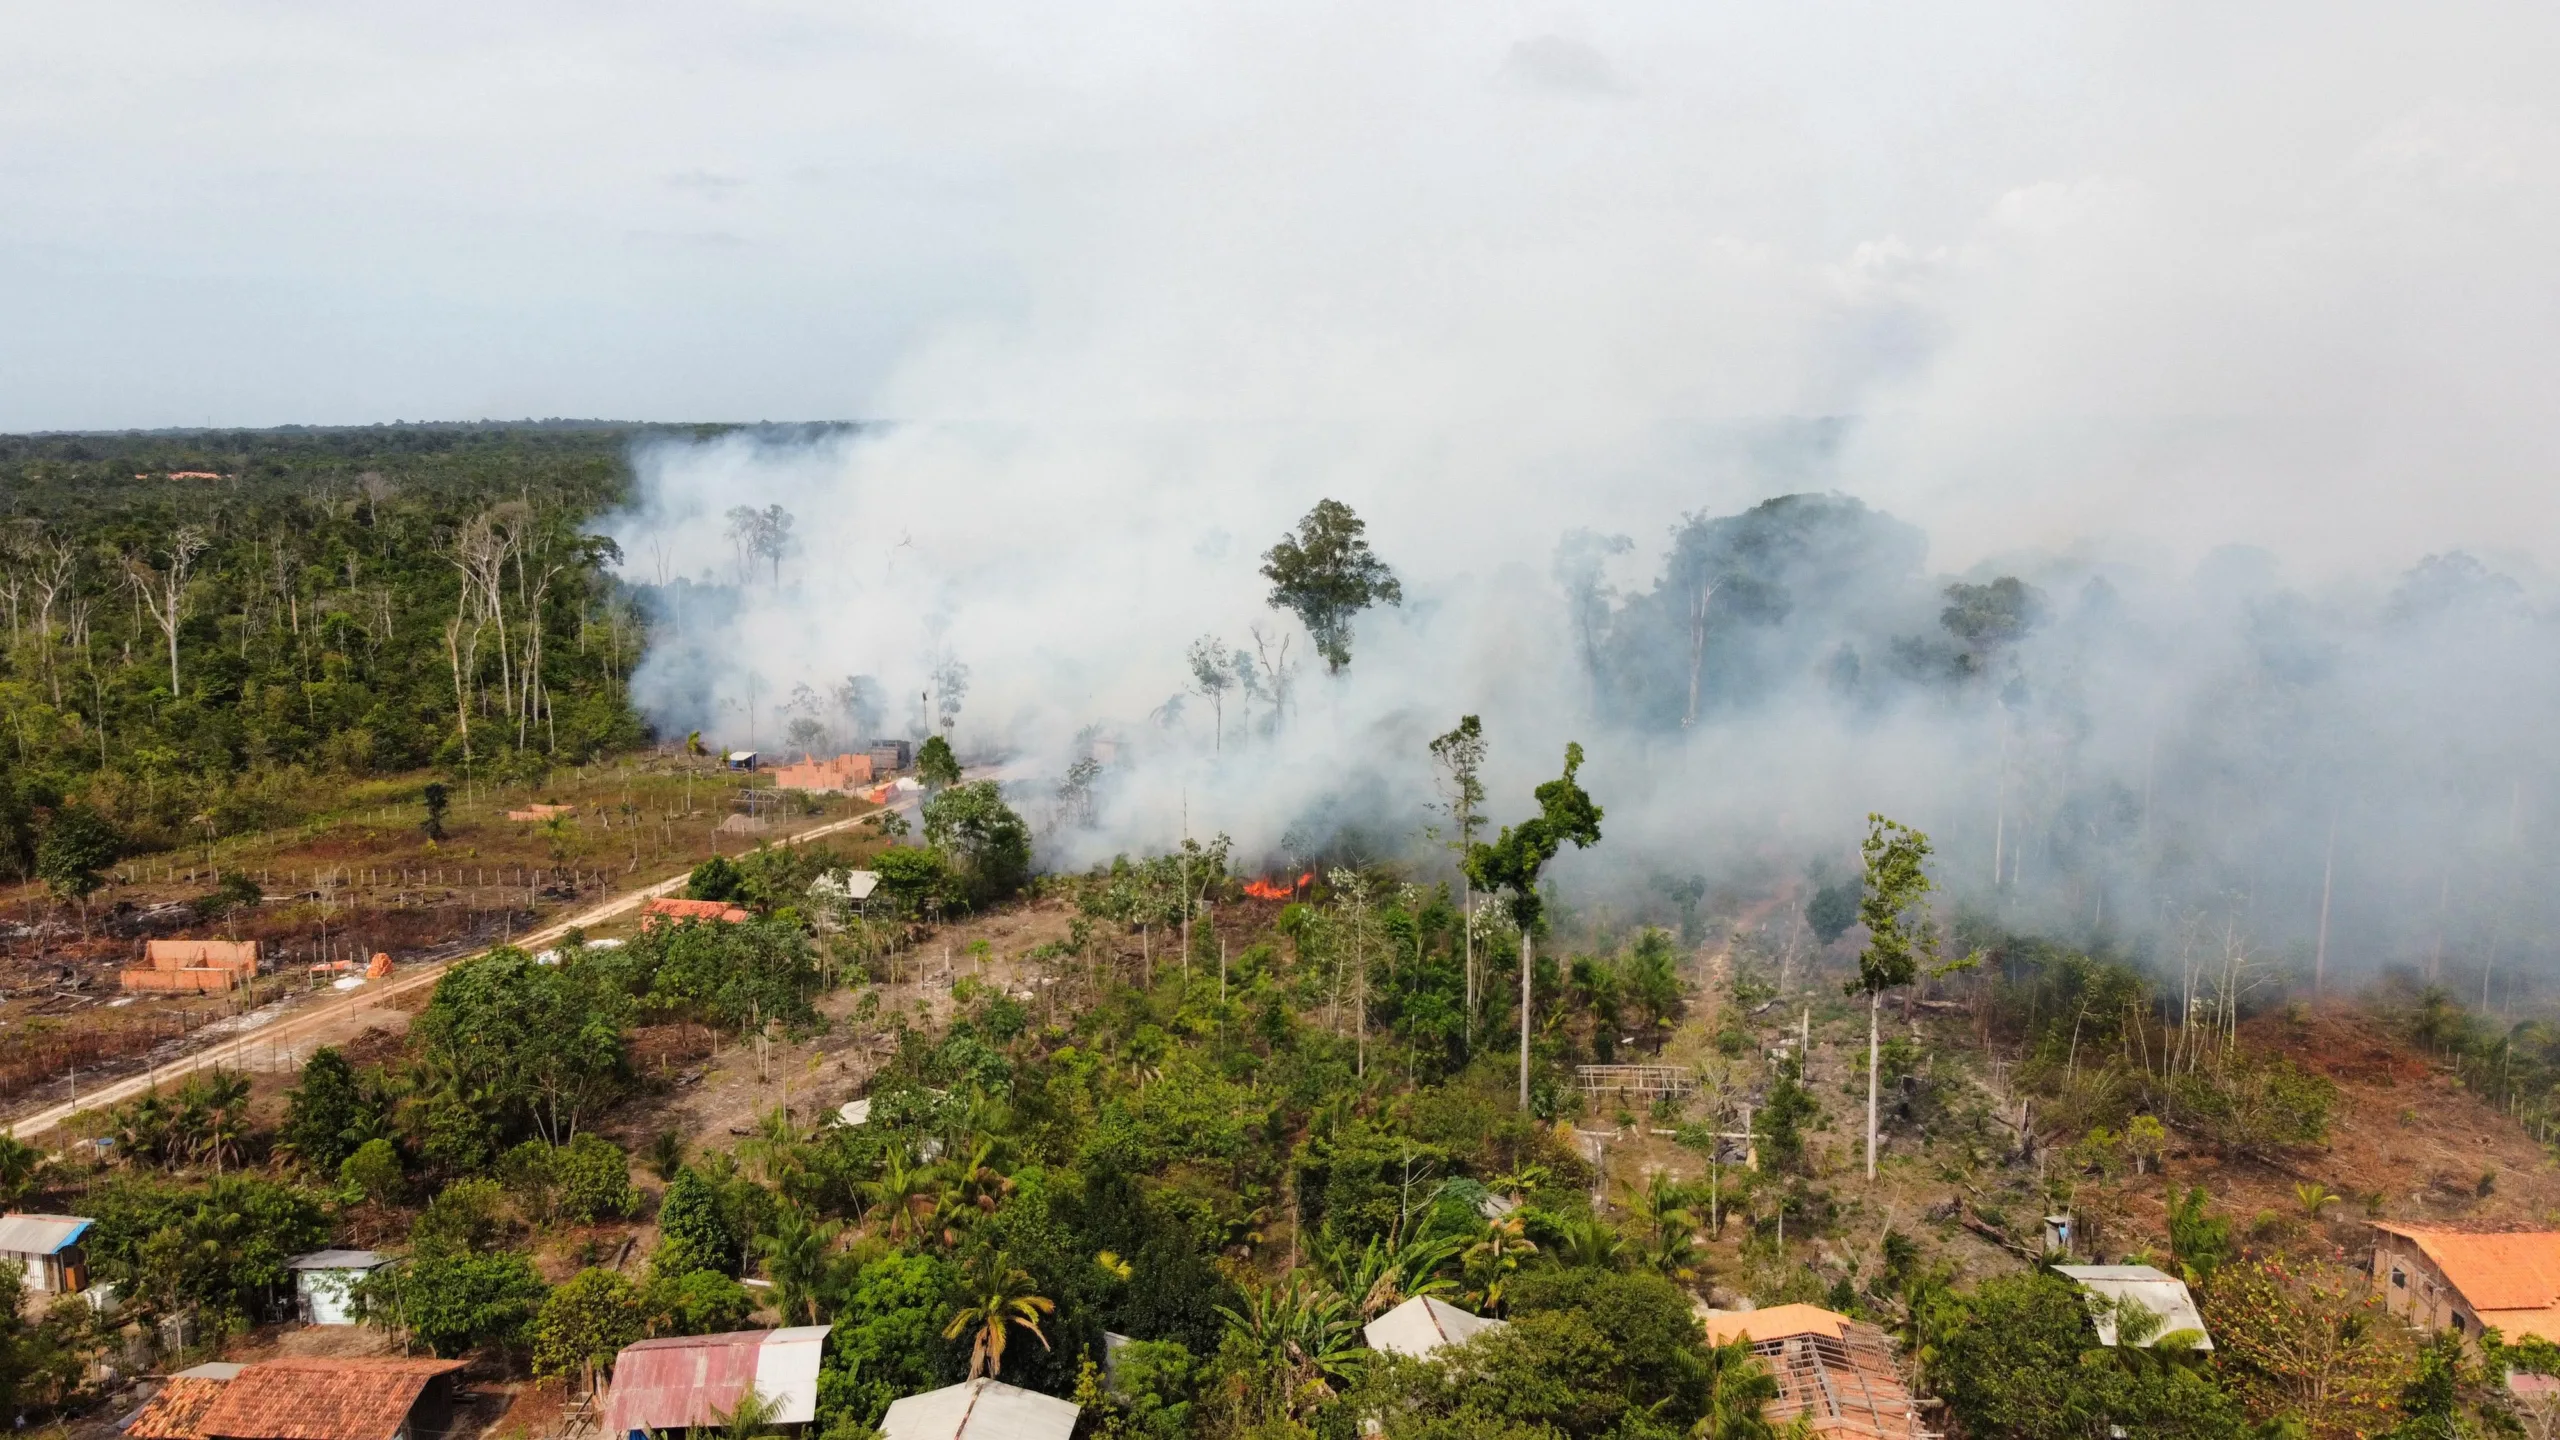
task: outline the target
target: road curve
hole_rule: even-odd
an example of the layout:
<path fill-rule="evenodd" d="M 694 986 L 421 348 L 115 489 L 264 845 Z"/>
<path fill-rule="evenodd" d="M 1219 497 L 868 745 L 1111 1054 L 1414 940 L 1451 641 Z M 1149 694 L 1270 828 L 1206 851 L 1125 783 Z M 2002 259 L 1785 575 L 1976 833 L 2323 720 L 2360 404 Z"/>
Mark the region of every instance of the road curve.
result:
<path fill-rule="evenodd" d="M 248 1057 L 254 1051 L 328 1027 L 354 1011 L 379 1007 L 386 999 L 430 986 L 453 964 L 489 953 L 486 949 L 443 961 L 420 964 L 396 973 L 394 977 L 329 1000 L 35 1113 L 7 1125 L 5 1134 L 23 1141 L 50 1131 L 78 1112 L 121 1103 L 197 1071 Z M 690 873 L 625 893 L 553 925 L 512 940 L 518 948 L 535 949 L 556 941 L 573 928 L 587 928 L 631 912 L 650 900 L 682 889 Z M 802 831 L 774 842 L 786 846 L 824 838 L 858 826 L 880 812 L 876 810 Z M 889 808 L 913 809 L 913 796 L 903 796 Z"/>

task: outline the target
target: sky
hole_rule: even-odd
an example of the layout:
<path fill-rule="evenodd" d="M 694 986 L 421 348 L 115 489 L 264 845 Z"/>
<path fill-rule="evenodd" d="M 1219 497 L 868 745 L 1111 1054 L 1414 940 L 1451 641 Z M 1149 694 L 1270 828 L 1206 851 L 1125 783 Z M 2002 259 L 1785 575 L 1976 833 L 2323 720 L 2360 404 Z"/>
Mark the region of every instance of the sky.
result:
<path fill-rule="evenodd" d="M 1461 511 L 1469 484 L 1571 485 L 1600 512 L 1651 513 L 1694 427 L 1794 414 L 1860 417 L 1844 483 L 1981 555 L 2016 546 L 2277 544 L 2314 567 L 2381 563 L 2453 543 L 2541 557 L 2551 530 L 2560 140 L 2548 94 L 2560 14 L 2546 4 L 2222 4 L 1170 3 L 366 5 L 96 0 L 0 8 L 0 426 L 11 430 L 574 415 L 663 420 L 890 418 L 911 421 L 1391 431 L 1417 513 Z"/>

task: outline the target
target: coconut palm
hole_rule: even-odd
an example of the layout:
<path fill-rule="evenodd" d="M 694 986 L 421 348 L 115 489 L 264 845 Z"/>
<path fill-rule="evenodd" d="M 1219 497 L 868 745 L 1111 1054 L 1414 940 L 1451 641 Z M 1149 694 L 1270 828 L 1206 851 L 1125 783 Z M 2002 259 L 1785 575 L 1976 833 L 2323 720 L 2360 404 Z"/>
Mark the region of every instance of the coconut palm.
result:
<path fill-rule="evenodd" d="M 827 1277 L 832 1246 L 844 1227 L 837 1221 L 815 1221 L 797 1204 L 786 1200 L 775 1207 L 766 1231 L 756 1238 L 756 1246 L 777 1289 L 778 1307 L 784 1315 L 805 1314 L 807 1324 L 818 1324 L 819 1295 Z"/>
<path fill-rule="evenodd" d="M 969 1379 L 998 1376 L 1010 1329 L 1017 1326 L 1029 1331 L 1046 1349 L 1051 1347 L 1039 1324 L 1041 1316 L 1055 1312 L 1055 1302 L 1033 1292 L 1030 1275 L 1012 1264 L 1002 1251 L 982 1252 L 965 1282 L 965 1303 L 955 1311 L 944 1332 L 944 1339 L 955 1339 L 974 1328 Z"/>
<path fill-rule="evenodd" d="M 860 1185 L 869 1216 L 876 1217 L 883 1234 L 892 1241 L 909 1242 L 923 1235 L 935 1212 L 937 1178 L 931 1168 L 909 1166 L 901 1155 L 891 1154 L 880 1176 Z"/>
<path fill-rule="evenodd" d="M 1516 1214 L 1489 1220 L 1481 1238 L 1465 1250 L 1463 1258 L 1467 1275 L 1475 1282 L 1471 1295 L 1482 1311 L 1499 1312 L 1509 1276 L 1516 1271 L 1526 1257 L 1537 1252 L 1538 1246 L 1527 1238 L 1523 1218 Z"/>

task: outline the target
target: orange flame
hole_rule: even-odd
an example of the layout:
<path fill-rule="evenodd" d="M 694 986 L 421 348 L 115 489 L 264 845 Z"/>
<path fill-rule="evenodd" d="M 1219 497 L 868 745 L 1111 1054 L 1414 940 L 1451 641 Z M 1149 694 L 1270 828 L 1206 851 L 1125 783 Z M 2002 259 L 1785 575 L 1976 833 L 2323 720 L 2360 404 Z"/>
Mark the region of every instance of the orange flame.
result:
<path fill-rule="evenodd" d="M 1311 871 L 1299 876 L 1293 887 L 1274 882 L 1258 881 L 1248 882 L 1242 889 L 1248 897 L 1265 900 L 1288 900 L 1294 898 L 1298 891 L 1312 884 L 1314 878 Z"/>

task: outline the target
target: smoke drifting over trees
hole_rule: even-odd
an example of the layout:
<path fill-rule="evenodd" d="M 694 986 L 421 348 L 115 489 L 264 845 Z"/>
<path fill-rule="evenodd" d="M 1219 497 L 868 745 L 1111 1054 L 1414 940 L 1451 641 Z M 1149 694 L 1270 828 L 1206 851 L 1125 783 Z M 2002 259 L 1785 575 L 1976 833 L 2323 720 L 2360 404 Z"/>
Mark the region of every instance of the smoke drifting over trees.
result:
<path fill-rule="evenodd" d="M 1295 619 L 1270 609 L 1250 537 L 1283 532 L 1295 498 L 1216 491 L 1164 509 L 1049 490 L 975 433 L 893 426 L 780 443 L 750 434 L 644 452 L 644 504 L 619 522 L 626 555 L 676 554 L 710 578 L 643 585 L 663 624 L 634 692 L 662 725 L 744 741 L 746 687 L 776 697 L 803 683 L 927 694 L 960 663 L 972 677 L 963 709 L 910 716 L 899 734 L 949 727 L 959 750 L 1047 797 L 1079 762 L 1100 759 L 1040 835 L 1051 864 L 1161 846 L 1182 826 L 1235 834 L 1247 858 L 1366 854 L 1430 860 L 1436 771 L 1427 745 L 1461 711 L 1483 715 L 1488 791 L 1523 793 L 1566 738 L 1585 740 L 1589 790 L 1616 816 L 1611 853 L 1557 861 L 1569 893 L 1631 912 L 1659 903 L 1658 875 L 1787 882 L 1817 861 L 1845 864 L 1866 811 L 1884 807 L 1938 838 L 1937 872 L 1955 900 L 2034 926 L 2220 952 L 2230 934 L 2308 975 L 2326 914 L 2328 971 L 2407 963 L 2469 988 L 2501 967 L 2543 967 L 2554 920 L 2540 877 L 2560 798 L 2543 722 L 2560 692 L 2560 619 L 2525 583 L 2463 553 L 2417 556 L 2397 573 L 2301 585 L 2267 552 L 2223 547 L 2187 569 L 2098 556 L 2014 554 L 1952 574 L 1931 569 L 1924 530 L 1841 493 L 1795 492 L 1729 511 L 1686 505 L 1672 476 L 1652 546 L 1575 525 L 1571 513 L 1519 514 L 1522 561 L 1437 542 L 1427 528 L 1373 526 L 1375 552 L 1402 577 L 1405 604 L 1356 617 L 1358 665 L 1307 679 L 1287 724 L 1246 685 L 1199 704 L 1203 628 L 1234 660 Z M 799 513 L 812 553 L 796 578 L 724 584 L 719 516 L 733 497 Z M 1115 435 L 1103 450 L 1138 468 L 1147 447 Z M 921 501 L 982 486 L 977 504 Z M 1819 454 L 1789 456 L 1785 471 L 1820 470 Z M 1084 442 L 1036 450 L 1062 462 Z"/>

